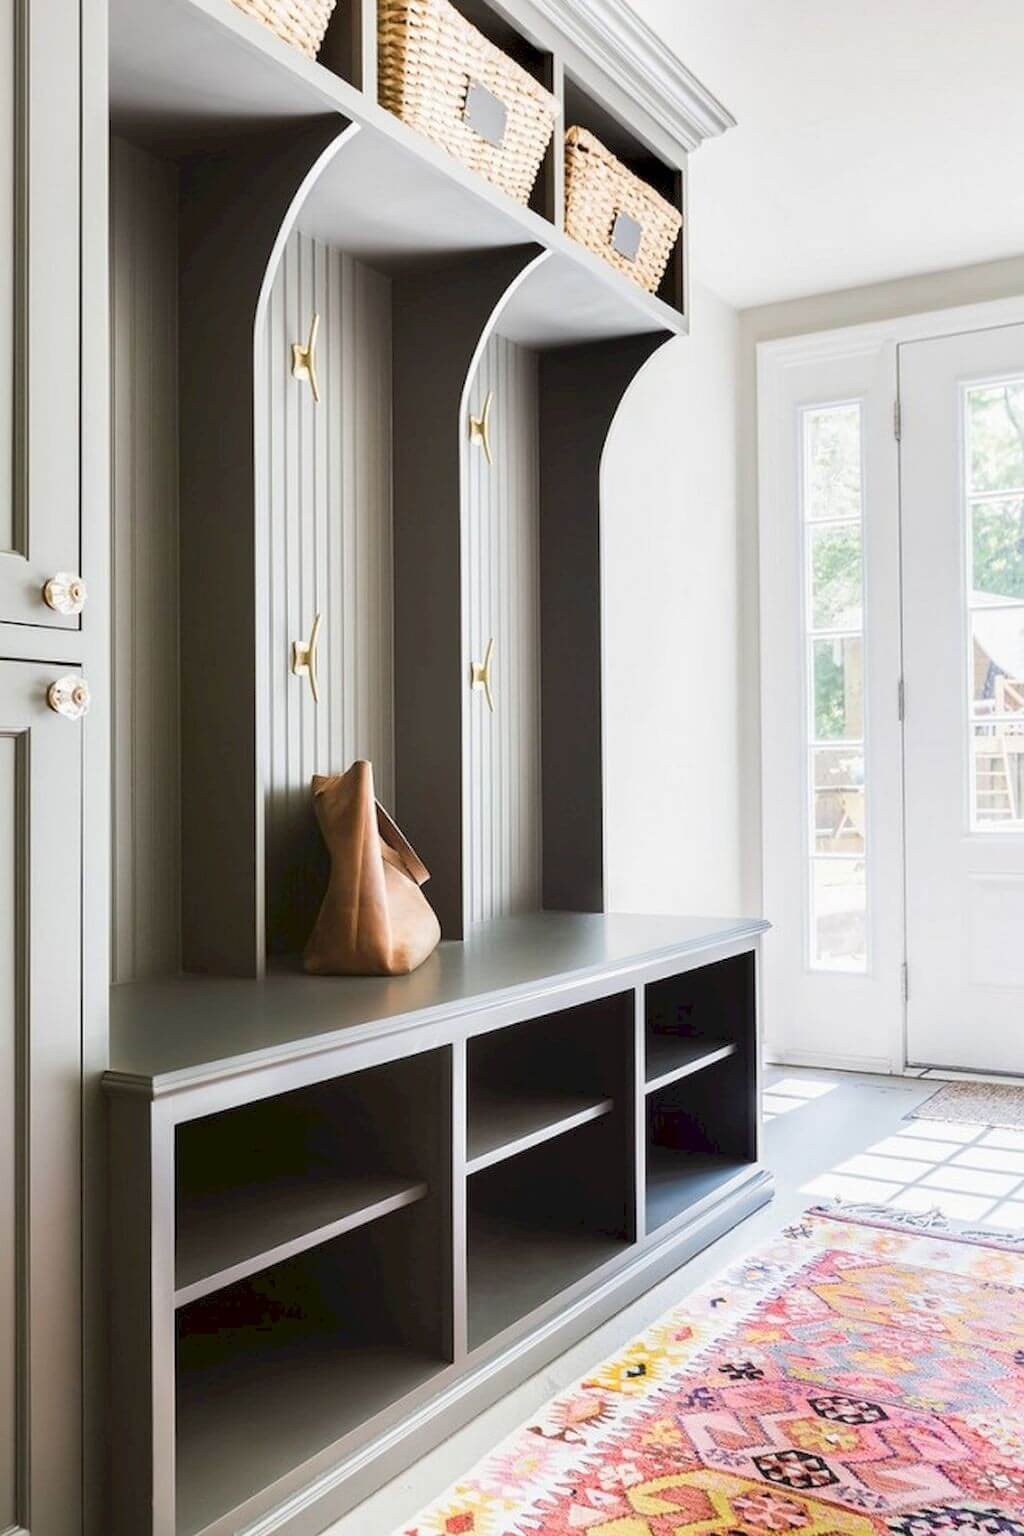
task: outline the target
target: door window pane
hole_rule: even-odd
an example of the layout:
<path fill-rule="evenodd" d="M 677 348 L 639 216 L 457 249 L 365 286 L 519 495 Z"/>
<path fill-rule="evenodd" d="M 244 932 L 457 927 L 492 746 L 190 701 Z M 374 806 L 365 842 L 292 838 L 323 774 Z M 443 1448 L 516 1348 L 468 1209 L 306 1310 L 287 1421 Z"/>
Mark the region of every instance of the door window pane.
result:
<path fill-rule="evenodd" d="M 863 646 L 860 637 L 835 638 L 812 642 L 813 708 L 813 734 L 816 741 L 851 741 L 861 739 L 864 733 L 863 690 Z"/>
<path fill-rule="evenodd" d="M 1024 605 L 1017 607 L 979 608 L 971 614 L 972 655 L 971 659 L 973 708 L 975 719 L 1024 712 Z"/>
<path fill-rule="evenodd" d="M 805 517 L 811 520 L 849 518 L 859 518 L 861 514 L 861 436 L 859 403 L 813 409 L 805 413 Z"/>
<path fill-rule="evenodd" d="M 1009 498 L 992 501 L 978 501 L 970 508 L 973 578 L 973 589 L 975 593 L 1024 602 L 1024 498 Z"/>
<path fill-rule="evenodd" d="M 1008 491 L 1024 492 L 1024 379 L 969 386 L 965 391 L 964 429 L 966 433 L 964 507 L 969 566 L 966 578 L 967 630 L 967 670 L 971 724 L 966 745 L 971 829 L 988 833 L 1020 833 L 1024 828 L 1024 772 L 1024 494 L 1004 495 Z"/>
<path fill-rule="evenodd" d="M 976 725 L 973 729 L 972 793 L 975 824 L 987 830 L 1020 831 L 1024 825 L 1024 721 L 1003 721 L 987 725 Z"/>
<path fill-rule="evenodd" d="M 816 853 L 863 853 L 865 846 L 865 806 L 863 753 L 858 749 L 816 749 L 812 754 L 814 798 L 814 832 Z"/>
<path fill-rule="evenodd" d="M 1019 379 L 996 384 L 973 386 L 967 392 L 968 435 L 968 494 L 1015 490 L 1024 491 L 1024 380 Z"/>
<path fill-rule="evenodd" d="M 812 862 L 812 960 L 818 967 L 841 970 L 864 970 L 867 958 L 866 891 L 866 866 L 862 859 L 838 858 L 815 858 Z"/>
<path fill-rule="evenodd" d="M 831 525 L 810 530 L 812 624 L 815 629 L 860 630 L 862 623 L 862 591 L 863 585 L 862 540 L 860 525 L 855 523 Z"/>

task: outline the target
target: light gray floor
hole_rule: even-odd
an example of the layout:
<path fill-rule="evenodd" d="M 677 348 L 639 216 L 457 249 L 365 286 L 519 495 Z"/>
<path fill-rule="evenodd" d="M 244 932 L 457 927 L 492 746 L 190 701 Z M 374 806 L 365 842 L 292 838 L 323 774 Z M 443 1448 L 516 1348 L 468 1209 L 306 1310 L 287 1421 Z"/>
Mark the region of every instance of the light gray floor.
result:
<path fill-rule="evenodd" d="M 326 1536 L 389 1536 L 458 1479 L 549 1399 L 621 1347 L 733 1259 L 755 1247 L 813 1203 L 829 1196 L 887 1202 L 907 1210 L 939 1206 L 954 1216 L 1024 1228 L 1024 1133 L 905 1120 L 904 1116 L 936 1091 L 936 1082 L 801 1069 L 770 1068 L 766 1074 L 764 1159 L 777 1178 L 775 1201 L 607 1323 L 330 1528 Z"/>

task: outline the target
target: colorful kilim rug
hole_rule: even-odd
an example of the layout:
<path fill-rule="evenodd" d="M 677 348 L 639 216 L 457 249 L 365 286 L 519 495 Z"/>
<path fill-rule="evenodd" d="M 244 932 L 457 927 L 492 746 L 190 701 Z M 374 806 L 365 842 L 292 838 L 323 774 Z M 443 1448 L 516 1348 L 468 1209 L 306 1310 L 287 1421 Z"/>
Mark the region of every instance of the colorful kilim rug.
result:
<path fill-rule="evenodd" d="M 855 1217 L 838 1210 L 814 1211 L 760 1251 L 713 1280 L 626 1349 L 551 1403 L 401 1533 L 405 1536 L 833 1536 L 1024 1536 L 1024 1253 L 1015 1239 L 949 1230 L 940 1219 L 870 1220 L 860 1208 Z"/>

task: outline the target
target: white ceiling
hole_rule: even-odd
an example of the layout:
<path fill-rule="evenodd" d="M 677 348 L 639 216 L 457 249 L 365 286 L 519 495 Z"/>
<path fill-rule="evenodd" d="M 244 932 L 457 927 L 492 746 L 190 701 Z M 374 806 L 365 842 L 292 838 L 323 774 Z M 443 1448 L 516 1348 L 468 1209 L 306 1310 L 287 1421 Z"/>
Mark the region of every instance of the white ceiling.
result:
<path fill-rule="evenodd" d="M 654 0 L 631 0 L 634 8 L 736 117 L 740 126 L 703 145 L 692 161 L 691 246 L 696 276 L 735 306 L 748 306 L 1024 253 L 1024 2 L 1018 0 Z"/>

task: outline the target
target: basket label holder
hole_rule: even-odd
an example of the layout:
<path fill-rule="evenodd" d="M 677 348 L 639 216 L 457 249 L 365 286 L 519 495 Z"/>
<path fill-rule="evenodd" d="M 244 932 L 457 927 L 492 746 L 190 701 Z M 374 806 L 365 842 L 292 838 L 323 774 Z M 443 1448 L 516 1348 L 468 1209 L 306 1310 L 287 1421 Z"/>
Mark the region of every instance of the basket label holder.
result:
<path fill-rule="evenodd" d="M 485 141 L 498 148 L 502 147 L 507 129 L 508 117 L 508 108 L 504 102 L 481 84 L 470 78 L 463 113 L 463 120 Z"/>
<path fill-rule="evenodd" d="M 618 211 L 614 221 L 611 237 L 611 245 L 613 250 L 627 261 L 635 262 L 639 254 L 643 236 L 643 226 L 624 211 Z"/>

